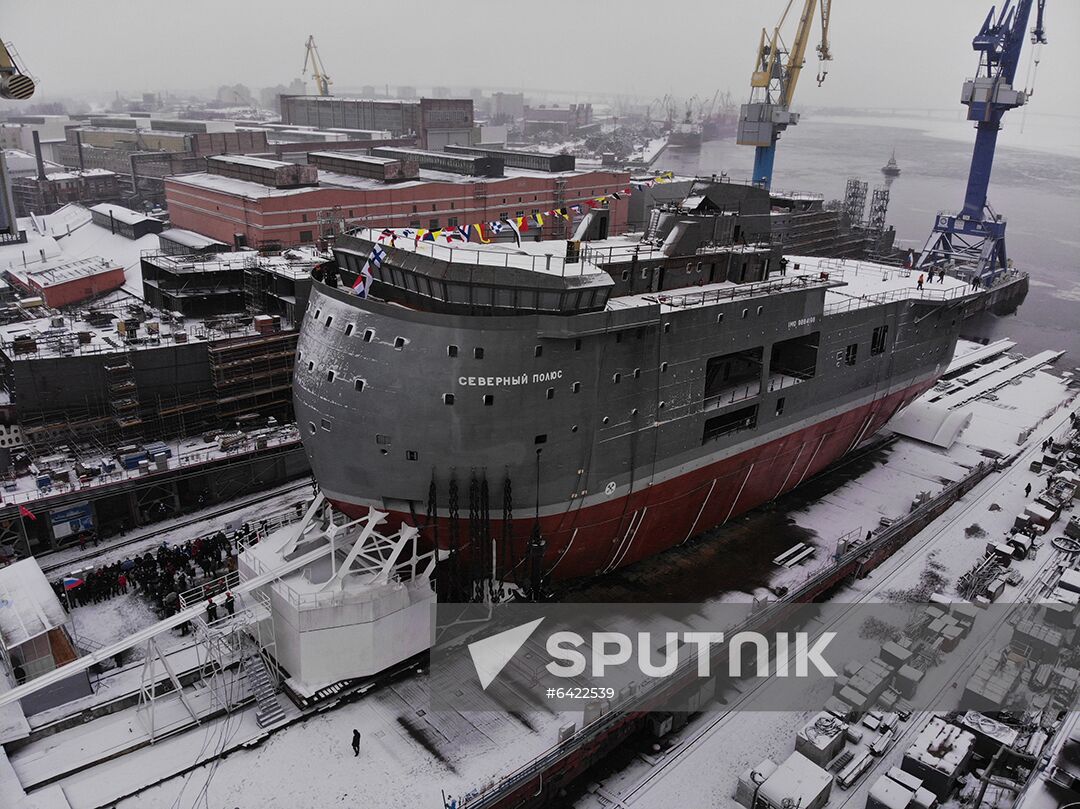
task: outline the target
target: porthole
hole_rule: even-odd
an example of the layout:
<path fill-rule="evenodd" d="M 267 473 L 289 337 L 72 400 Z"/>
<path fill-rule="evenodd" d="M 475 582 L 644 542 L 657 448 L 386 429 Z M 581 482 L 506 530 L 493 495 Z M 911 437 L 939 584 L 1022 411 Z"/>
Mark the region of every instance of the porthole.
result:
<path fill-rule="evenodd" d="M 397 350 L 401 350 L 405 346 L 406 342 L 405 338 L 398 336 L 400 337 L 395 337 L 394 344 L 394 348 Z"/>
<path fill-rule="evenodd" d="M 452 393 L 443 393 L 443 403 L 446 405 L 453 405 L 455 401 L 455 395 Z"/>
<path fill-rule="evenodd" d="M 370 343 L 374 336 L 374 331 L 370 329 L 366 329 L 363 334 L 363 341 Z"/>
<path fill-rule="evenodd" d="M 350 323 L 346 325 L 344 332 L 345 336 L 350 336 L 353 332 L 354 328 L 354 324 Z"/>
<path fill-rule="evenodd" d="M 494 396 L 490 394 L 485 394 L 483 397 L 483 404 L 486 406 L 492 406 L 494 402 Z"/>
<path fill-rule="evenodd" d="M 335 378 L 335 371 L 330 369 L 327 373 L 327 381 L 329 382 L 333 382 Z"/>
<path fill-rule="evenodd" d="M 360 378 L 354 379 L 354 390 L 358 392 L 363 391 L 366 384 L 365 380 Z"/>
<path fill-rule="evenodd" d="M 459 349 L 457 345 L 451 345 L 453 344 L 447 346 L 447 355 L 452 358 L 457 357 Z"/>
<path fill-rule="evenodd" d="M 314 422 L 309 422 L 308 427 L 310 434 L 315 435 L 317 431 L 317 430 L 316 426 Z"/>

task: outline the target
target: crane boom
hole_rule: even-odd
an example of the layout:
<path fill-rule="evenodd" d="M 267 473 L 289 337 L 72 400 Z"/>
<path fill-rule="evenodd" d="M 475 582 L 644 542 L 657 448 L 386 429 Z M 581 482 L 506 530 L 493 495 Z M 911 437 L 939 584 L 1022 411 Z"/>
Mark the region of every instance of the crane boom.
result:
<path fill-rule="evenodd" d="M 819 7 L 818 0 L 804 0 L 791 47 L 785 46 L 780 33 L 796 0 L 788 0 L 783 13 L 771 34 L 765 28 L 761 32 L 751 79 L 751 100 L 741 108 L 737 144 L 756 146 L 753 174 L 753 182 L 768 188 L 771 183 L 776 144 L 781 134 L 788 126 L 797 124 L 799 115 L 791 111 L 794 94 L 805 60 L 816 11 Z M 816 49 L 820 60 L 824 62 L 832 59 L 828 38 L 828 28 L 831 15 L 831 0 L 820 0 L 821 39 Z M 818 84 L 824 79 L 825 71 L 819 70 Z"/>
<path fill-rule="evenodd" d="M 319 95 L 324 96 L 330 95 L 330 87 L 332 81 L 325 71 L 313 35 L 309 35 L 306 45 L 306 54 L 302 74 L 306 74 L 310 63 L 314 81 Z"/>

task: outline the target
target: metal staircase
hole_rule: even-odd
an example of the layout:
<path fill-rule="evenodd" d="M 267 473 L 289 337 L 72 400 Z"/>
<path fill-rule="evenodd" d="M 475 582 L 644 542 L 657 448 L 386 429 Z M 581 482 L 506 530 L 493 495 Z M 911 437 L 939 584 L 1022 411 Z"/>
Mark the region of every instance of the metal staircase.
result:
<path fill-rule="evenodd" d="M 243 660 L 241 664 L 246 682 L 256 701 L 256 722 L 262 729 L 285 719 L 285 713 L 278 700 L 272 677 L 267 669 L 266 663 L 262 656 L 254 648 L 250 648 L 249 653 Z"/>

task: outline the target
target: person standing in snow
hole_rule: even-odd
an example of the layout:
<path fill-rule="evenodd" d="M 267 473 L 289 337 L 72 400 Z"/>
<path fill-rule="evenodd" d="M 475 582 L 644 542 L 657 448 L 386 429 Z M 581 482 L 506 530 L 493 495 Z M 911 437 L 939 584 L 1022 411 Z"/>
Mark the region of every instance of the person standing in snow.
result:
<path fill-rule="evenodd" d="M 360 750 L 361 740 L 361 736 L 360 732 L 356 729 L 354 729 L 352 739 L 352 748 L 354 752 L 354 757 L 358 757 Z"/>

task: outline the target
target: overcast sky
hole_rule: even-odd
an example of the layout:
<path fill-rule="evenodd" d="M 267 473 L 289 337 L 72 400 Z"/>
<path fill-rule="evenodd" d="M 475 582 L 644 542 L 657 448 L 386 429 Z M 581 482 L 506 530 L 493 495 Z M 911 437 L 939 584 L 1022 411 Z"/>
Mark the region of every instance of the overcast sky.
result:
<path fill-rule="evenodd" d="M 139 0 L 8 0 L 3 3 L 3 38 L 14 43 L 41 86 L 40 97 L 106 92 L 204 91 L 238 81 L 255 89 L 300 77 L 306 36 L 313 33 L 337 91 L 369 85 L 470 86 L 578 91 L 581 101 L 596 93 L 628 93 L 640 96 L 711 94 L 719 87 L 743 100 L 761 27 L 774 25 L 787 0 L 547 0 L 537 3 L 482 0 L 386 2 L 355 0 L 188 0 L 169 4 Z M 839 0 L 834 5 L 831 39 L 834 56 L 828 81 L 818 89 L 812 77 L 817 61 L 811 50 L 797 100 L 800 105 L 947 108 L 957 105 L 962 79 L 975 71 L 975 58 L 969 44 L 990 5 L 990 0 Z M 1043 49 L 1037 84 L 1039 112 L 1076 114 L 1080 101 L 1074 55 L 1080 35 L 1080 1 L 1050 0 L 1047 10 L 1048 45 Z M 1023 85 L 1031 46 L 1027 42 L 1016 84 Z"/>

